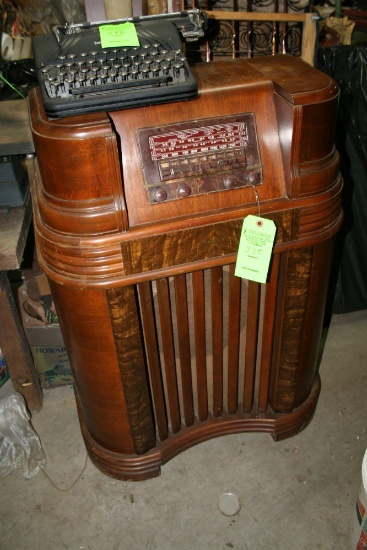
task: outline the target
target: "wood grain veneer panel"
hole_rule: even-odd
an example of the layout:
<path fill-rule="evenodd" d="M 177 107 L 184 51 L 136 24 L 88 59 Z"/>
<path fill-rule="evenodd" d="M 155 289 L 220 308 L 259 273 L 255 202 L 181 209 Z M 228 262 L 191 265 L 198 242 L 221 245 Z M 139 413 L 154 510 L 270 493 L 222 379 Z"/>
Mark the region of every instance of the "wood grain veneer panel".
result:
<path fill-rule="evenodd" d="M 189 228 L 182 231 L 163 232 L 156 235 L 133 239 L 121 243 L 121 249 L 126 275 L 163 268 L 237 253 L 243 218 L 196 228 Z M 283 210 L 285 211 L 269 213 L 266 217 L 273 220 L 277 227 L 276 240 L 277 244 L 297 239 L 298 233 L 298 212 L 294 210 Z"/>
<path fill-rule="evenodd" d="M 295 394 L 304 328 L 312 264 L 313 247 L 306 248 L 283 253 L 281 258 L 278 301 L 276 308 L 276 327 L 274 340 L 273 373 L 271 399 L 271 406 L 275 412 L 289 413 L 294 408 Z"/>
<path fill-rule="evenodd" d="M 298 368 L 297 371 L 297 385 L 295 395 L 295 407 L 300 406 L 308 396 L 318 367 L 318 360 L 321 336 L 323 325 L 326 300 L 327 300 L 329 279 L 334 243 L 334 239 L 330 239 L 314 246 L 313 252 L 311 276 L 310 276 L 307 306 L 305 313 L 304 331 L 302 337 L 302 341 Z"/>
<path fill-rule="evenodd" d="M 112 452 L 121 453 L 135 453 L 135 447 L 131 432 L 130 423 L 121 378 L 121 373 L 116 352 L 115 341 L 112 329 L 108 302 L 104 291 L 70 289 L 50 281 L 51 290 L 56 304 L 63 336 L 73 372 L 76 389 L 81 405 L 81 413 L 88 427 L 90 435 L 98 444 Z"/>
<path fill-rule="evenodd" d="M 130 286 L 120 289 L 108 289 L 106 293 L 118 363 L 119 366 L 131 431 L 136 453 L 141 454 L 146 452 L 154 446 L 156 441 L 151 413 L 151 407 L 147 381 L 140 327 L 137 311 L 137 299 L 135 287 Z"/>

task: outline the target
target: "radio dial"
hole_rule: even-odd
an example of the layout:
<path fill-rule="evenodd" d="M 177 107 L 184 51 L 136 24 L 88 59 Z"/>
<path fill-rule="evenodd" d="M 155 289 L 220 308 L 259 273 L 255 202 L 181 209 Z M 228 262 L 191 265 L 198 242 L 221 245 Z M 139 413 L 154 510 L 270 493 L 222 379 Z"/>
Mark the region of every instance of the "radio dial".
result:
<path fill-rule="evenodd" d="M 179 186 L 178 190 L 178 194 L 180 198 L 184 198 L 189 196 L 191 194 L 191 190 L 189 186 L 185 184 L 183 184 Z"/>
<path fill-rule="evenodd" d="M 236 187 L 237 186 L 237 182 L 236 178 L 232 176 L 229 176 L 225 178 L 223 183 L 225 188 L 228 189 L 232 189 Z"/>
<path fill-rule="evenodd" d="M 157 189 L 154 193 L 154 199 L 158 202 L 163 202 L 167 197 L 167 192 L 163 189 L 159 188 L 161 189 Z"/>
<path fill-rule="evenodd" d="M 260 176 L 258 172 L 250 172 L 247 176 L 246 178 L 249 184 L 251 185 L 255 185 L 259 183 L 260 181 Z"/>

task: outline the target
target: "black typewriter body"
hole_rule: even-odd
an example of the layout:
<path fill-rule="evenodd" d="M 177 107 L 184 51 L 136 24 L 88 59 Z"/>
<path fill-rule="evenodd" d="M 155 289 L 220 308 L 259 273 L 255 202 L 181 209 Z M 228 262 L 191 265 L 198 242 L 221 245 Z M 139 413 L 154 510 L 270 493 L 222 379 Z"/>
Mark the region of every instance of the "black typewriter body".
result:
<path fill-rule="evenodd" d="M 33 50 L 39 85 L 46 114 L 51 118 L 57 118 L 106 110 L 114 110 L 193 99 L 197 96 L 197 84 L 182 50 L 182 41 L 178 32 L 177 21 L 187 21 L 184 11 L 176 17 L 133 18 L 140 46 L 128 47 L 102 48 L 99 27 L 100 23 L 86 24 L 70 32 L 36 36 L 33 40 Z M 203 34 L 200 29 L 199 36 Z"/>

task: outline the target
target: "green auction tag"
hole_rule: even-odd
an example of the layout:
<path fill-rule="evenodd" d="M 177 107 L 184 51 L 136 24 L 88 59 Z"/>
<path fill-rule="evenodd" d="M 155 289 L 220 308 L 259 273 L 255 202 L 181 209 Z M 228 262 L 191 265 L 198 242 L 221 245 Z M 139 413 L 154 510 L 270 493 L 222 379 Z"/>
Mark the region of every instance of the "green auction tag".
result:
<path fill-rule="evenodd" d="M 101 40 L 101 47 L 104 48 L 120 47 L 125 46 L 125 47 L 132 46 L 139 46 L 139 40 L 134 23 L 130 22 L 124 22 L 126 23 L 112 24 L 106 24 L 99 27 L 100 36 Z"/>
<path fill-rule="evenodd" d="M 253 215 L 249 215 L 244 220 L 242 228 L 236 265 L 235 270 L 235 275 L 242 278 L 261 283 L 266 283 L 276 230 L 275 222 Z"/>

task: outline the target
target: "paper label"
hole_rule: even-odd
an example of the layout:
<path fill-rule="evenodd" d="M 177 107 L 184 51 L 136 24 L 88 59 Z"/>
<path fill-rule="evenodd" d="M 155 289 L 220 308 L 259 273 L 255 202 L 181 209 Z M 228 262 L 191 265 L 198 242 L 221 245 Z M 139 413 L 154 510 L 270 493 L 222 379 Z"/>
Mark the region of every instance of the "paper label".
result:
<path fill-rule="evenodd" d="M 242 278 L 261 283 L 266 283 L 273 247 L 276 230 L 276 227 L 273 221 L 258 217 L 253 215 L 249 215 L 244 220 L 242 228 L 236 265 L 235 270 L 235 275 Z"/>
<path fill-rule="evenodd" d="M 126 23 L 115 24 L 111 24 L 101 25 L 99 29 L 101 41 L 101 48 L 107 48 L 120 47 L 139 46 L 139 40 L 134 23 L 130 22 L 124 22 Z"/>

